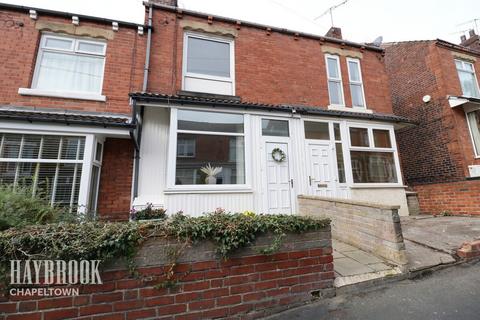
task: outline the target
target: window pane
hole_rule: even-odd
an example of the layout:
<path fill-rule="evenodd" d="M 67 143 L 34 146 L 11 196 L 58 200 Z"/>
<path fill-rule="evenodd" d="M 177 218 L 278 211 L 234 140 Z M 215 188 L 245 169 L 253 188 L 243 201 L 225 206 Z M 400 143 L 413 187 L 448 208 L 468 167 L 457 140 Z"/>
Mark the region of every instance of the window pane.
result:
<path fill-rule="evenodd" d="M 368 129 L 364 128 L 357 128 L 351 127 L 349 128 L 350 134 L 351 146 L 358 147 L 369 147 Z"/>
<path fill-rule="evenodd" d="M 235 136 L 207 135 L 195 135 L 196 143 L 196 151 L 195 156 L 190 158 L 180 157 L 176 157 L 176 176 L 175 185 L 181 185 L 223 184 L 245 184 L 245 167 L 244 144 L 244 138 Z M 201 171 L 206 168 L 208 165 L 217 171 L 214 175 Z M 177 136 L 177 140 L 190 139 L 191 135 L 180 133 Z"/>
<path fill-rule="evenodd" d="M 98 166 L 93 166 L 92 169 L 92 176 L 91 187 L 89 195 L 89 205 L 88 209 L 89 213 L 96 213 L 97 209 L 97 192 L 99 183 L 99 179 L 100 169 Z"/>
<path fill-rule="evenodd" d="M 350 80 L 353 81 L 360 82 L 363 80 L 360 78 L 359 65 L 357 62 L 350 61 L 348 62 L 349 66 L 349 72 Z"/>
<path fill-rule="evenodd" d="M 289 135 L 289 128 L 288 121 L 282 120 L 278 120 L 262 119 L 262 135 L 267 136 L 281 136 L 288 137 Z"/>
<path fill-rule="evenodd" d="M 100 162 L 102 160 L 103 144 L 99 143 L 96 144 L 95 160 Z M 83 141 L 84 143 L 84 140 Z"/>
<path fill-rule="evenodd" d="M 217 132 L 244 133 L 244 116 L 239 114 L 234 114 L 211 112 L 196 111 L 182 110 L 178 110 L 178 130 L 206 131 Z"/>
<path fill-rule="evenodd" d="M 480 110 L 476 110 L 478 111 L 468 113 L 468 119 L 470 127 L 471 132 L 473 139 L 476 152 L 476 155 L 480 155 Z"/>
<path fill-rule="evenodd" d="M 328 74 L 329 78 L 332 78 L 339 79 L 338 64 L 336 59 L 334 58 L 327 58 L 328 68 Z"/>
<path fill-rule="evenodd" d="M 105 45 L 104 44 L 100 44 L 87 42 L 84 42 L 82 41 L 78 43 L 78 50 L 83 52 L 87 52 L 95 54 L 104 54 L 104 49 Z"/>
<path fill-rule="evenodd" d="M 456 66 L 457 69 L 459 70 L 463 69 L 463 65 L 461 61 L 456 60 L 455 62 Z"/>
<path fill-rule="evenodd" d="M 82 159 L 80 155 L 83 155 L 84 143 L 84 138 L 74 137 L 63 137 L 62 142 L 62 150 L 61 159 L 76 160 Z"/>
<path fill-rule="evenodd" d="M 334 130 L 335 140 L 337 141 L 341 141 L 341 136 L 340 125 L 337 123 L 335 123 L 334 126 Z"/>
<path fill-rule="evenodd" d="M 73 40 L 66 39 L 62 39 L 54 38 L 47 37 L 45 41 L 45 47 L 55 49 L 67 50 L 71 50 L 72 48 Z"/>
<path fill-rule="evenodd" d="M 471 97 L 479 97 L 479 94 L 477 85 L 474 73 L 463 71 L 458 71 L 459 76 L 463 93 L 463 95 Z"/>
<path fill-rule="evenodd" d="M 342 143 L 337 143 L 335 144 L 336 152 L 337 163 L 338 175 L 338 182 L 341 183 L 345 183 L 346 181 L 345 170 L 343 152 L 342 147 Z"/>
<path fill-rule="evenodd" d="M 351 159 L 353 179 L 355 183 L 394 183 L 398 182 L 397 177 L 393 153 L 383 152 L 375 152 L 351 151 Z"/>
<path fill-rule="evenodd" d="M 329 81 L 328 84 L 329 90 L 330 104 L 335 105 L 343 105 L 343 98 L 341 88 L 341 82 L 333 81 Z"/>
<path fill-rule="evenodd" d="M 195 137 L 192 135 L 187 135 L 185 134 L 181 136 L 183 137 L 177 139 L 177 157 L 188 157 L 192 158 L 195 157 L 196 143 Z"/>
<path fill-rule="evenodd" d="M 3 184 L 9 185 L 14 183 L 16 174 L 17 163 L 5 162 L 0 162 L 0 183 Z"/>
<path fill-rule="evenodd" d="M 305 130 L 305 138 L 308 139 L 330 140 L 329 132 L 329 128 L 328 123 L 322 122 L 314 122 L 306 121 L 304 122 Z"/>
<path fill-rule="evenodd" d="M 358 84 L 350 84 L 350 88 L 352 97 L 352 102 L 353 106 L 362 107 L 364 107 L 363 95 L 362 90 L 362 85 Z"/>
<path fill-rule="evenodd" d="M 41 159 L 58 159 L 59 157 L 59 150 L 61 141 L 61 137 L 59 136 L 44 136 L 43 140 L 43 147 L 41 153 Z"/>
<path fill-rule="evenodd" d="M 104 57 L 99 57 L 85 56 L 44 51 L 42 55 L 38 72 L 36 87 L 39 89 L 61 91 L 62 90 L 69 91 L 93 93 L 101 93 L 103 70 L 103 65 Z"/>
<path fill-rule="evenodd" d="M 214 41 L 189 37 L 188 40 L 187 65 L 187 71 L 189 72 L 215 76 L 230 77 L 230 44 L 228 43 Z"/>
<path fill-rule="evenodd" d="M 40 147 L 42 138 L 42 136 L 38 135 L 24 135 L 24 140 L 22 149 L 21 158 L 26 159 L 37 159 L 39 154 Z"/>
<path fill-rule="evenodd" d="M 21 135 L 15 134 L 4 134 L 3 137 L 3 141 L 2 148 L 0 156 L 0 158 L 18 158 L 19 156 L 21 141 Z"/>
<path fill-rule="evenodd" d="M 390 139 L 390 134 L 388 130 L 385 130 L 373 129 L 373 134 L 375 147 L 380 148 L 390 148 L 392 147 Z"/>

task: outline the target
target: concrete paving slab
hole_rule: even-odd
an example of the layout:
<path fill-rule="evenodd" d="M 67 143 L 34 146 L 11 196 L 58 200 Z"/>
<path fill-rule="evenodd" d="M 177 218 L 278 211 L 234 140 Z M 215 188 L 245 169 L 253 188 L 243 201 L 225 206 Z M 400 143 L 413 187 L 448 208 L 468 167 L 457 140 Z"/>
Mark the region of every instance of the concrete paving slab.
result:
<path fill-rule="evenodd" d="M 474 217 L 459 217 L 455 216 L 445 217 L 421 216 L 417 217 L 401 217 L 403 234 L 404 238 L 447 253 L 454 253 L 464 242 L 474 240 L 480 237 L 480 218 Z"/>
<path fill-rule="evenodd" d="M 383 271 L 392 269 L 392 267 L 384 263 L 377 263 L 373 264 L 369 264 L 368 266 L 376 271 Z"/>
<path fill-rule="evenodd" d="M 405 239 L 405 244 L 406 248 L 408 261 L 409 261 L 408 268 L 411 271 L 416 271 L 444 264 L 452 263 L 456 261 L 452 256 L 443 252 L 433 250 L 429 248 L 415 243 Z"/>
<path fill-rule="evenodd" d="M 362 264 L 370 265 L 371 264 L 380 263 L 384 262 L 382 260 L 369 253 L 363 251 L 357 250 L 355 251 L 343 252 L 344 255 L 353 259 L 361 263 Z"/>
<path fill-rule="evenodd" d="M 333 254 L 333 258 L 335 259 L 338 258 L 342 258 L 346 256 L 338 251 L 334 250 L 332 256 Z"/>
<path fill-rule="evenodd" d="M 333 240 L 332 245 L 333 245 L 333 249 L 342 253 L 350 251 L 355 251 L 359 250 L 359 249 L 347 244 L 337 240 Z"/>
<path fill-rule="evenodd" d="M 349 276 L 361 274 L 374 272 L 374 269 L 370 268 L 366 265 L 362 264 L 357 261 L 347 257 L 343 258 L 339 258 L 334 260 L 334 268 L 336 272 L 342 276 Z"/>

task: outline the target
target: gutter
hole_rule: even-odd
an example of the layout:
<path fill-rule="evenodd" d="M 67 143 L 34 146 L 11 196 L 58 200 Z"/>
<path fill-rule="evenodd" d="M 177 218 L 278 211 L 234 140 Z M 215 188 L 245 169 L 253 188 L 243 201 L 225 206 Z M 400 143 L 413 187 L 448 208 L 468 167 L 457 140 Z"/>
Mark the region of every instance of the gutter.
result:
<path fill-rule="evenodd" d="M 284 34 L 322 41 L 364 49 L 379 52 L 381 53 L 385 51 L 383 48 L 365 44 L 353 42 L 351 41 L 307 33 L 271 26 L 226 17 L 213 15 L 191 10 L 180 9 L 180 8 L 162 4 L 145 1 L 145 5 L 153 6 L 162 10 L 180 14 L 184 14 L 195 17 L 212 19 L 213 21 L 217 21 L 236 24 L 238 26 L 244 26 L 258 29 L 267 30 Z"/>
<path fill-rule="evenodd" d="M 117 22 L 118 24 L 123 26 L 137 29 L 139 27 L 145 27 L 145 25 L 136 23 L 98 17 L 73 13 L 58 11 L 47 9 L 33 7 L 16 5 L 12 4 L 0 3 L 0 9 L 4 9 L 23 12 L 24 11 L 29 12 L 29 10 L 34 10 L 40 13 L 44 13 L 53 16 L 62 17 L 66 18 L 71 19 L 72 16 L 77 16 L 81 20 L 99 22 L 111 24 L 113 22 Z"/>
<path fill-rule="evenodd" d="M 138 179 L 139 173 L 140 151 L 141 140 L 144 109 L 143 105 L 139 111 L 135 99 L 133 99 L 132 105 L 133 111 L 132 120 L 135 125 L 135 129 L 130 130 L 130 135 L 133 140 L 135 145 L 134 158 L 134 162 L 132 188 L 132 203 L 138 195 Z M 147 32 L 147 40 L 145 60 L 144 69 L 144 73 L 142 89 L 143 92 L 146 92 L 148 85 L 148 80 L 150 65 L 151 46 L 152 30 L 153 9 L 152 5 L 149 5 L 149 10 L 147 24 L 148 31 Z M 138 131 L 136 139 L 134 135 L 134 130 Z M 139 120 L 137 116 L 141 119 Z"/>

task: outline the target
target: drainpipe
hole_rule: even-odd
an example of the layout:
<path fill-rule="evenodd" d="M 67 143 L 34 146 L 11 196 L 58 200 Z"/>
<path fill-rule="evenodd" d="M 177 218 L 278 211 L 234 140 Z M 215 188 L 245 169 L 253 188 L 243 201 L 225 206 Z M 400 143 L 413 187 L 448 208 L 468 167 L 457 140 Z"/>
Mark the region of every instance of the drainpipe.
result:
<path fill-rule="evenodd" d="M 140 106 L 140 121 L 137 121 L 137 110 L 136 101 L 134 100 L 133 104 L 133 108 L 134 116 L 133 120 L 137 127 L 137 145 L 135 149 L 134 156 L 133 188 L 132 201 L 138 196 L 138 180 L 139 172 L 140 152 L 141 138 L 143 119 L 144 110 L 144 106 Z M 152 29 L 153 7 L 150 3 L 149 8 L 147 27 L 148 27 L 147 34 L 147 40 L 145 61 L 144 68 L 144 75 L 142 89 L 143 93 L 147 91 L 148 84 L 148 80 L 150 64 L 151 42 Z"/>

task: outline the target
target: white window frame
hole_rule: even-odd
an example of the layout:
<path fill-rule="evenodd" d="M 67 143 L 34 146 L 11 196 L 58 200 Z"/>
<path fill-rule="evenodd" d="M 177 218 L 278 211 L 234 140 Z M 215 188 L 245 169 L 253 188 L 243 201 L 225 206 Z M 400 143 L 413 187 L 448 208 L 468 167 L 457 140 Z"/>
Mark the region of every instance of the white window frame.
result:
<path fill-rule="evenodd" d="M 40 44 L 38 51 L 31 88 L 19 88 L 18 93 L 24 95 L 45 96 L 66 98 L 99 101 L 106 101 L 106 97 L 102 95 L 105 74 L 106 52 L 107 42 L 100 40 L 94 40 L 71 36 L 61 36 L 50 33 L 42 33 Z M 46 90 L 37 88 L 39 75 L 44 52 L 56 52 L 64 54 L 94 57 L 102 57 L 103 59 L 101 78 L 101 85 L 98 92 L 91 92 L 72 90 L 68 91 L 60 90 Z M 73 42 L 70 50 L 65 49 L 51 48 L 46 47 L 46 43 L 48 39 L 68 40 Z M 89 43 L 99 45 L 103 45 L 103 49 L 102 53 L 92 53 L 78 50 L 79 44 L 82 43 Z"/>
<path fill-rule="evenodd" d="M 363 77 L 361 69 L 361 66 L 360 59 L 347 57 L 346 62 L 347 62 L 347 66 L 349 77 L 349 86 L 351 95 L 352 103 L 352 107 L 354 108 L 363 109 L 367 109 L 365 95 L 364 90 Z M 354 105 L 352 91 L 351 89 L 352 85 L 360 85 L 362 94 L 363 102 L 364 106 L 358 106 Z M 360 81 L 353 81 L 351 77 L 350 62 L 355 63 L 357 64 L 359 73 Z"/>
<path fill-rule="evenodd" d="M 339 107 L 345 108 L 345 99 L 343 87 L 342 74 L 341 69 L 340 58 L 338 55 L 326 54 L 325 55 L 325 63 L 327 78 L 327 88 L 329 96 L 329 102 L 330 106 Z M 331 101 L 331 95 L 329 85 L 328 85 L 330 81 L 339 83 L 340 85 L 341 97 L 342 103 L 340 104 L 333 104 Z M 328 65 L 328 59 L 335 59 L 337 64 L 339 78 L 334 78 L 330 76 Z"/>
<path fill-rule="evenodd" d="M 215 81 L 220 82 L 224 82 L 231 83 L 232 89 L 231 95 L 235 96 L 235 43 L 234 39 L 210 35 L 194 32 L 185 32 L 184 35 L 183 51 L 182 74 L 182 90 L 186 90 L 185 85 L 185 78 L 188 77 L 198 79 Z M 190 72 L 187 71 L 188 57 L 188 38 L 194 38 L 204 40 L 219 42 L 228 44 L 230 49 L 230 77 L 223 77 Z"/>
<path fill-rule="evenodd" d="M 476 159 L 480 159 L 480 150 L 477 150 L 477 148 L 475 142 L 473 133 L 473 129 L 470 123 L 469 118 L 469 114 L 477 111 L 480 110 L 479 108 L 478 110 L 474 110 L 466 112 L 465 111 L 466 120 L 468 128 L 472 143 L 473 150 L 474 152 L 474 156 Z M 479 129 L 480 131 L 480 128 Z"/>
<path fill-rule="evenodd" d="M 222 113 L 239 114 L 243 115 L 244 119 L 244 133 L 238 133 L 218 132 L 200 131 L 178 130 L 178 116 L 177 111 L 182 110 L 199 111 L 212 112 L 212 109 L 199 107 L 193 108 L 183 107 L 179 108 L 175 107 L 171 107 L 170 116 L 170 125 L 168 149 L 167 162 L 167 186 L 165 193 L 199 192 L 217 193 L 234 192 L 252 192 L 251 177 L 251 133 L 250 124 L 251 120 L 249 114 L 227 110 L 214 110 L 214 112 Z M 205 135 L 212 134 L 226 136 L 244 136 L 245 184 L 226 184 L 204 185 L 175 185 L 176 168 L 177 138 L 177 133 L 183 133 Z"/>
<path fill-rule="evenodd" d="M 465 96 L 465 94 L 463 91 L 463 90 L 460 79 L 459 72 L 467 72 L 473 74 L 474 81 L 475 81 L 474 85 L 475 85 L 477 89 L 477 94 L 478 92 L 479 96 L 473 97 L 476 98 L 480 98 L 480 86 L 479 88 L 478 80 L 476 76 L 476 73 L 474 64 L 468 61 L 463 60 L 459 59 L 454 59 L 456 71 L 457 71 L 457 75 L 459 79 L 460 83 L 460 86 L 462 90 L 462 96 Z M 471 65 L 473 71 L 466 69 L 465 66 L 466 64 Z M 456 64 L 458 62 L 462 63 L 462 67 L 461 71 L 460 68 L 459 70 Z"/>
<path fill-rule="evenodd" d="M 349 169 L 347 181 L 351 178 L 351 187 L 355 188 L 356 187 L 402 187 L 403 185 L 402 177 L 397 147 L 395 137 L 393 126 L 389 126 L 377 124 L 368 124 L 351 122 L 347 122 L 346 127 L 346 135 L 348 150 L 347 157 L 344 153 L 344 161 L 348 161 L 348 169 L 346 165 L 345 171 Z M 351 151 L 379 152 L 392 153 L 394 158 L 397 181 L 396 183 L 380 182 L 382 183 L 354 183 L 353 172 L 351 157 Z M 365 147 L 351 146 L 350 127 L 355 128 L 363 128 L 368 130 L 369 147 Z M 389 131 L 391 146 L 390 148 L 383 148 L 375 147 L 373 132 L 374 129 Z"/>
<path fill-rule="evenodd" d="M 92 134 L 86 134 L 71 132 L 56 132 L 34 131 L 23 130 L 1 129 L 1 133 L 7 133 L 23 135 L 66 136 L 85 137 L 85 142 L 84 149 L 83 160 L 69 160 L 47 159 L 40 159 L 6 158 L 0 158 L 0 162 L 15 162 L 23 163 L 27 162 L 36 163 L 69 163 L 82 164 L 82 170 L 80 178 L 80 183 L 78 196 L 77 211 L 79 214 L 83 214 L 87 213 L 89 209 L 88 206 L 89 200 L 92 169 L 92 166 L 96 164 L 101 166 L 101 162 L 95 161 L 95 154 L 94 152 L 97 141 L 103 144 L 103 140 Z M 96 190 L 95 196 L 98 197 L 98 190 Z M 101 169 L 100 167 L 99 178 L 101 173 Z M 102 152 L 102 159 L 103 157 L 103 150 Z"/>

